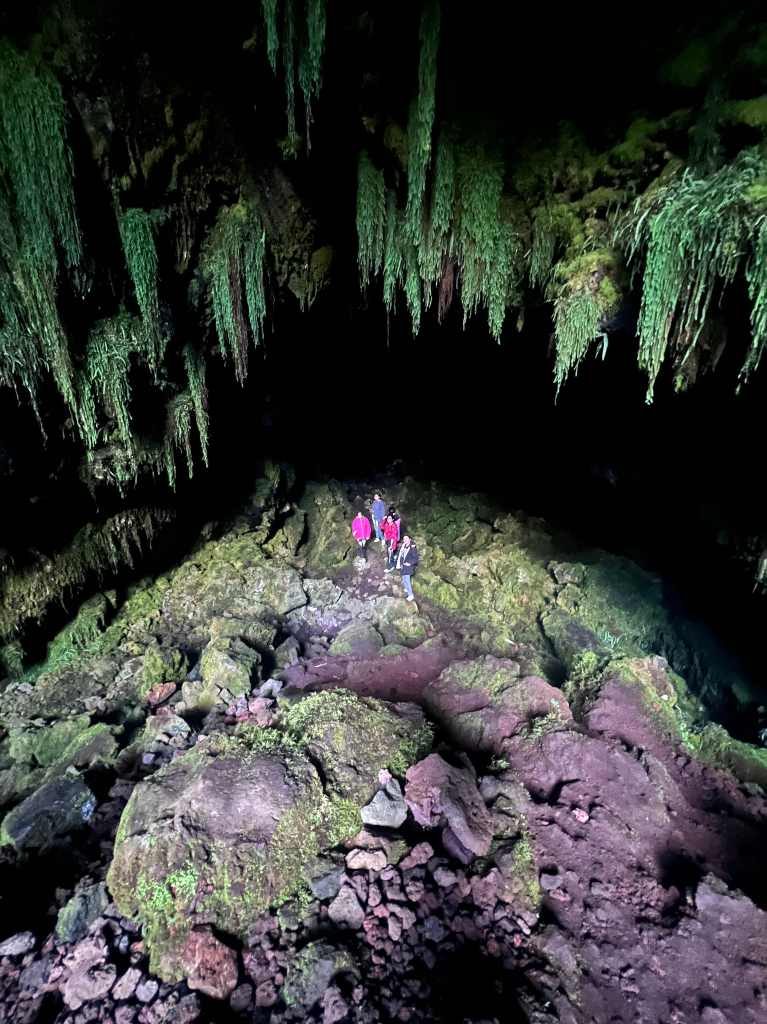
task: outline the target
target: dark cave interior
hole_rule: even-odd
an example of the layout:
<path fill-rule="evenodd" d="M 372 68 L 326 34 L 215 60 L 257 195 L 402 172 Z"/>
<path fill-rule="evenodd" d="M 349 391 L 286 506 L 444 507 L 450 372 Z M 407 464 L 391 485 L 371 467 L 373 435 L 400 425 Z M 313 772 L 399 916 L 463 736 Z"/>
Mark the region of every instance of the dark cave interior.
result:
<path fill-rule="evenodd" d="M 223 517 L 246 494 L 255 469 L 266 456 L 296 465 L 300 477 L 371 478 L 389 470 L 487 492 L 506 506 L 542 516 L 584 548 L 596 546 L 627 554 L 665 580 L 681 606 L 716 632 L 752 674 L 758 674 L 763 597 L 743 552 L 763 537 L 765 510 L 758 479 L 760 422 L 764 399 L 764 371 L 736 394 L 737 365 L 750 335 L 745 305 L 733 288 L 721 307 L 722 328 L 735 342 L 727 347 L 715 373 L 703 376 L 689 392 L 675 395 L 667 373 L 651 406 L 644 405 L 644 378 L 635 365 L 636 296 L 625 304 L 601 353 L 593 353 L 556 398 L 551 376 L 551 313 L 543 303 L 528 307 L 520 330 L 509 321 L 498 344 L 476 316 L 465 325 L 457 300 L 440 326 L 431 312 L 414 340 L 404 310 L 387 317 L 375 292 L 360 293 L 355 256 L 354 197 L 357 153 L 368 142 L 364 116 L 380 109 L 405 117 L 417 55 L 417 13 L 409 4 L 363 10 L 342 3 L 328 39 L 323 91 L 315 113 L 310 154 L 290 167 L 298 191 L 316 218 L 318 241 L 334 246 L 332 280 L 309 310 L 273 292 L 265 345 L 251 357 L 251 376 L 241 389 L 218 359 L 210 364 L 212 459 L 188 481 L 182 471 L 175 494 L 159 481 L 139 481 L 130 499 L 174 508 L 174 538 L 151 557 L 161 561 L 181 551 L 204 520 Z M 722 22 L 726 4 L 701 12 L 692 5 L 646 9 L 632 24 L 596 11 L 535 11 L 467 17 L 458 4 L 446 4 L 444 12 L 437 116 L 461 120 L 508 146 L 525 146 L 568 119 L 595 142 L 608 137 L 637 112 L 647 116 L 691 100 L 657 72 L 684 39 Z M 209 146 L 222 161 L 238 153 L 255 168 L 274 157 L 282 113 L 277 87 L 242 43 L 252 28 L 252 17 L 233 3 L 198 15 L 171 5 L 113 3 L 108 6 L 77 4 L 78 14 L 94 17 L 101 36 L 98 54 L 82 42 L 83 80 L 108 82 L 131 118 L 139 118 L 145 85 L 178 95 L 178 116 L 191 118 L 203 103 L 216 112 Z M 42 398 L 48 435 L 44 443 L 29 406 L 6 389 L 0 407 L 0 470 L 3 479 L 2 548 L 16 567 L 62 548 L 83 523 L 117 512 L 127 499 L 107 486 L 90 493 L 81 477 L 61 401 L 50 384 Z M 108 215 L 109 191 L 90 158 L 85 130 L 70 118 L 80 214 L 93 266 L 106 268 L 85 302 L 62 293 L 67 329 L 76 337 L 96 317 L 113 309 L 121 287 L 108 268 L 119 258 L 119 236 Z M 210 325 L 187 297 L 197 285 L 195 274 L 163 275 L 163 315 L 176 334 L 204 340 Z M 17 39 L 27 38 L 44 21 L 46 3 L 4 12 L 0 28 Z M 137 370 L 133 390 L 142 393 L 135 420 L 151 425 L 163 412 Z M 135 199 L 145 206 L 163 206 L 164 193 L 149 181 Z M 36 646 L 67 614 L 53 609 Z M 167 240 L 160 264 L 174 260 Z M 227 183 L 211 186 L 226 200 Z M 727 63 L 725 44 L 716 59 Z"/>

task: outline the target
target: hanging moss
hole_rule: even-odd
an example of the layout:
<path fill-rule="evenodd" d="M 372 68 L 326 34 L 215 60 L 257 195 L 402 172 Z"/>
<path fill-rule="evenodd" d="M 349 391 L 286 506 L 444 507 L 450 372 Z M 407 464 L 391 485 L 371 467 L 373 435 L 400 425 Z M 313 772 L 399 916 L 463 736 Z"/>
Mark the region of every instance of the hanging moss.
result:
<path fill-rule="evenodd" d="M 296 81 L 300 88 L 304 99 L 307 145 L 309 149 L 309 134 L 312 117 L 312 104 L 319 95 L 322 82 L 322 62 L 324 54 L 326 27 L 326 0 L 282 0 L 281 17 L 278 0 L 262 0 L 262 11 L 266 33 L 266 52 L 272 71 L 277 74 L 280 55 L 282 59 L 282 69 L 287 121 L 287 137 L 283 148 L 286 155 L 295 156 L 298 152 L 300 140 L 296 125 Z"/>
<path fill-rule="evenodd" d="M 0 40 L 0 154 L 6 186 L 13 197 L 20 237 L 29 240 L 29 249 L 48 265 L 55 265 L 55 246 L 60 245 L 67 267 L 77 267 L 81 258 L 81 246 L 72 187 L 72 164 L 65 133 L 65 108 L 59 85 L 50 73 L 41 68 L 35 68 L 30 59 L 20 54 L 5 40 Z"/>
<path fill-rule="evenodd" d="M 156 526 L 168 521 L 170 517 L 166 510 L 154 508 L 142 508 L 123 511 L 100 524 L 89 524 L 78 532 L 69 546 L 55 556 L 25 570 L 8 576 L 0 590 L 0 638 L 9 638 L 28 620 L 40 620 L 50 604 L 56 601 L 63 603 L 92 576 L 100 579 L 109 571 L 116 572 L 123 566 L 132 566 L 136 555 L 147 544 L 151 545 Z"/>
<path fill-rule="evenodd" d="M 29 58 L 18 53 L 9 42 L 0 39 L 0 297 L 2 301 L 0 332 L 0 383 L 18 382 L 30 395 L 35 406 L 40 377 L 44 369 L 49 369 L 63 398 L 72 412 L 77 408 L 74 372 L 56 303 L 60 253 L 68 270 L 78 267 L 81 257 L 81 244 L 74 203 L 71 156 L 66 142 L 64 102 L 57 82 L 45 69 L 35 67 Z"/>
<path fill-rule="evenodd" d="M 312 120 L 312 104 L 319 97 L 322 81 L 322 61 L 324 53 L 326 26 L 326 15 L 325 0 L 306 0 L 306 44 L 302 49 L 299 61 L 299 81 L 303 95 L 306 117 L 306 128 L 307 148 L 310 148 L 310 127 Z"/>
<path fill-rule="evenodd" d="M 743 151 L 732 163 L 705 177 L 690 171 L 647 193 L 623 221 L 617 234 L 635 263 L 643 259 L 642 296 L 639 320 L 639 362 L 648 375 L 647 401 L 652 401 L 654 384 L 670 346 L 677 364 L 681 366 L 699 341 L 711 304 L 742 272 L 746 276 L 752 309 L 752 344 L 741 371 L 741 380 L 746 379 L 759 363 L 767 335 L 767 266 L 764 260 L 764 220 L 767 210 L 761 197 L 760 186 L 767 178 L 767 159 L 759 148 Z"/>
<path fill-rule="evenodd" d="M 392 313 L 396 288 L 401 285 L 403 278 L 403 264 L 401 240 L 402 230 L 401 216 L 398 210 L 395 193 L 389 189 L 386 194 L 386 216 L 383 259 L 383 297 L 387 313 Z"/>
<path fill-rule="evenodd" d="M 408 127 L 408 190 L 405 220 L 408 240 L 415 245 L 420 242 L 423 230 L 423 201 L 426 188 L 426 178 L 431 156 L 432 132 L 434 118 L 440 22 L 440 7 L 437 0 L 427 0 L 422 16 L 420 28 L 420 53 L 417 96 L 412 106 Z"/>
<path fill-rule="evenodd" d="M 278 0 L 262 0 L 262 9 L 266 31 L 266 46 L 269 63 L 273 72 L 276 74 L 279 48 L 278 13 Z"/>
<path fill-rule="evenodd" d="M 203 459 L 206 466 L 208 465 L 209 422 L 208 407 L 208 396 L 206 382 L 206 368 L 203 355 L 190 346 L 186 346 L 183 353 L 189 392 L 193 405 Z"/>
<path fill-rule="evenodd" d="M 216 224 L 207 241 L 201 259 L 202 270 L 207 283 L 209 302 L 222 356 L 233 360 L 236 379 L 242 384 L 247 376 L 248 349 L 249 345 L 248 328 L 256 346 L 261 342 L 266 314 L 266 304 L 264 282 L 265 235 L 259 216 L 249 201 L 244 200 L 220 211 Z"/>
<path fill-rule="evenodd" d="M 378 170 L 371 162 L 367 153 L 363 151 L 360 156 L 358 171 L 357 211 L 356 220 L 358 243 L 358 258 L 361 286 L 367 288 L 372 277 L 376 276 L 382 270 L 384 239 L 384 226 L 386 214 L 386 193 L 383 172 Z"/>
<path fill-rule="evenodd" d="M 148 353 L 153 347 L 142 321 L 121 313 L 116 317 L 98 322 L 91 331 L 86 348 L 84 368 L 80 376 L 78 411 L 78 424 L 87 449 L 91 450 L 97 447 L 103 428 L 98 425 L 101 420 L 115 421 L 116 438 L 128 457 L 128 461 L 133 465 L 133 438 L 130 409 L 131 391 L 130 379 L 131 363 L 133 355 L 149 360 Z"/>
<path fill-rule="evenodd" d="M 119 228 L 127 266 L 134 286 L 137 302 L 143 319 L 148 345 L 148 360 L 151 368 L 155 373 L 163 357 L 163 341 L 160 327 L 157 285 L 158 264 L 153 222 L 150 214 L 140 209 L 130 209 L 119 216 Z"/>
<path fill-rule="evenodd" d="M 184 393 L 173 398 L 168 404 L 166 411 L 166 427 L 163 448 L 163 461 L 169 485 L 174 490 L 176 483 L 176 458 L 179 453 L 184 453 L 189 479 L 193 474 L 193 456 L 191 444 L 192 421 L 195 414 L 195 404 L 190 394 Z"/>
<path fill-rule="evenodd" d="M 436 148 L 430 212 L 428 222 L 419 250 L 419 265 L 422 278 L 427 282 L 435 284 L 440 280 L 445 254 L 449 247 L 449 233 L 455 211 L 455 153 L 453 141 L 449 134 L 445 132 L 439 138 Z"/>

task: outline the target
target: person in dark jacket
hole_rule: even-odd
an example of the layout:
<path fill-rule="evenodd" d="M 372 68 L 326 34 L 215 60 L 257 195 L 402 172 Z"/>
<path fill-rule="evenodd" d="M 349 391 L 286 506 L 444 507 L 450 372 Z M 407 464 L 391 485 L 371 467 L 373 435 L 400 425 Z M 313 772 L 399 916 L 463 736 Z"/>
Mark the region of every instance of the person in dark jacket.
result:
<path fill-rule="evenodd" d="M 414 597 L 411 580 L 412 576 L 415 572 L 420 560 L 418 551 L 415 544 L 408 535 L 404 535 L 397 557 L 396 568 L 400 571 L 404 588 L 406 592 L 408 601 L 413 601 Z"/>

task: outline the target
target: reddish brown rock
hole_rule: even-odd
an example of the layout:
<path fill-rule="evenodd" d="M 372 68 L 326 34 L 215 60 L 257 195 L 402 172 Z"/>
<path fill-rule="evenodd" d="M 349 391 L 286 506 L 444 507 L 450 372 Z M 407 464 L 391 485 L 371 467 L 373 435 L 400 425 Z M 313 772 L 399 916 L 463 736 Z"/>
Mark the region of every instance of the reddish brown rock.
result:
<path fill-rule="evenodd" d="M 400 861 L 399 866 L 401 870 L 405 871 L 427 863 L 434 855 L 433 847 L 427 842 L 423 842 L 418 844 Z"/>
<path fill-rule="evenodd" d="M 231 994 L 237 985 L 238 977 L 237 958 L 235 952 L 217 939 L 209 928 L 200 928 L 191 932 L 183 950 L 182 963 L 189 987 L 217 999 L 225 999 Z"/>
<path fill-rule="evenodd" d="M 173 682 L 167 682 L 158 684 L 150 689 L 146 698 L 146 702 L 152 707 L 156 707 L 170 698 L 177 691 L 177 684 Z"/>
<path fill-rule="evenodd" d="M 487 855 L 493 835 L 492 819 L 477 788 L 476 781 L 468 768 L 455 768 L 437 754 L 432 754 L 407 770 L 405 798 L 411 812 L 418 823 L 426 827 L 443 826 L 443 842 L 450 853 L 464 863 L 470 863 L 474 857 Z"/>
<path fill-rule="evenodd" d="M 357 849 L 349 852 L 346 857 L 346 864 L 348 869 L 357 871 L 364 870 L 375 872 L 383 870 L 387 864 L 387 858 L 385 853 L 381 851 L 372 851 Z"/>

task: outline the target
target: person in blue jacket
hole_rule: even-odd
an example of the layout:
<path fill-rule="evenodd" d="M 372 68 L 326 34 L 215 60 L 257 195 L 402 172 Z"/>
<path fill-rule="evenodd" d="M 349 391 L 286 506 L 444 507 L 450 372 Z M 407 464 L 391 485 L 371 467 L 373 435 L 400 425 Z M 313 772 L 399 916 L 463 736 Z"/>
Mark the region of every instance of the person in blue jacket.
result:
<path fill-rule="evenodd" d="M 383 521 L 386 514 L 386 506 L 379 493 L 375 493 L 371 508 L 371 516 L 376 540 L 382 544 L 384 543 L 382 528 Z"/>

